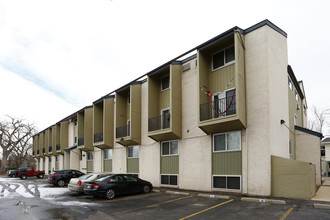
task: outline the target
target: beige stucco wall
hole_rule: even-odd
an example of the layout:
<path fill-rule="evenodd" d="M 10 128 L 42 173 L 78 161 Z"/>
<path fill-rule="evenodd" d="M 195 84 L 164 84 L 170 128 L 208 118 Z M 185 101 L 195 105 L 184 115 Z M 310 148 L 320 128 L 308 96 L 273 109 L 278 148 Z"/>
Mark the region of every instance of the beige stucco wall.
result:
<path fill-rule="evenodd" d="M 42 170 L 40 171 L 44 170 L 43 164 L 44 158 L 41 157 L 39 163 L 39 170 Z"/>
<path fill-rule="evenodd" d="M 102 156 L 103 156 L 103 154 L 102 150 L 98 148 L 94 148 L 94 153 L 93 164 L 93 168 L 94 172 L 102 172 L 103 170 L 103 166 L 102 166 L 104 159 Z"/>
<path fill-rule="evenodd" d="M 325 144 L 325 159 L 326 161 L 330 161 L 330 144 Z"/>
<path fill-rule="evenodd" d="M 288 129 L 280 124 L 281 119 L 288 121 L 288 113 L 287 74 L 287 53 L 286 38 L 268 26 L 264 26 L 245 35 L 245 52 L 246 74 L 246 96 L 247 118 L 247 129 L 246 133 L 247 137 L 247 155 L 246 159 L 247 171 L 247 193 L 253 195 L 265 195 L 267 196 L 271 194 L 271 154 L 287 158 L 289 157 L 288 148 L 289 133 Z"/>
<path fill-rule="evenodd" d="M 64 155 L 60 154 L 59 157 L 59 170 L 64 169 Z"/>
<path fill-rule="evenodd" d="M 70 151 L 70 169 L 74 169 L 82 171 L 82 172 L 86 172 L 87 171 L 82 170 L 80 166 L 80 151 L 79 149 L 75 149 Z"/>
<path fill-rule="evenodd" d="M 321 185 L 321 174 L 320 153 L 320 138 L 316 136 L 300 131 L 296 130 L 295 132 L 296 144 L 296 160 L 310 163 L 315 164 L 316 170 L 316 185 Z"/>
<path fill-rule="evenodd" d="M 117 143 L 116 143 L 114 148 L 113 151 L 113 173 L 126 173 L 127 169 L 127 148 Z"/>

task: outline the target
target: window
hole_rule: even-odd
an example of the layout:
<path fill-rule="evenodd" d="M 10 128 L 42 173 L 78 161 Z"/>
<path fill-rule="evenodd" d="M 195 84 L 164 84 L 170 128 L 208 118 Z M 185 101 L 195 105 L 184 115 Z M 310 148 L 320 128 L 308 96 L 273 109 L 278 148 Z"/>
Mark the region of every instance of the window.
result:
<path fill-rule="evenodd" d="M 292 145 L 292 141 L 290 139 L 289 144 L 289 155 L 291 156 L 293 153 Z"/>
<path fill-rule="evenodd" d="M 293 85 L 291 80 L 289 76 L 288 77 L 288 85 L 291 91 L 293 91 Z"/>
<path fill-rule="evenodd" d="M 229 64 L 233 62 L 235 59 L 235 50 L 234 46 L 231 46 L 223 50 L 212 55 L 212 70 L 215 70 L 219 68 Z"/>
<path fill-rule="evenodd" d="M 87 152 L 87 160 L 93 160 L 93 152 Z"/>
<path fill-rule="evenodd" d="M 241 176 L 213 176 L 213 188 L 226 189 L 240 190 L 241 188 Z"/>
<path fill-rule="evenodd" d="M 74 120 L 74 125 L 77 126 L 78 122 L 77 123 L 77 119 Z"/>
<path fill-rule="evenodd" d="M 298 118 L 297 120 L 297 115 L 294 115 L 294 123 L 295 127 L 297 124 Z"/>
<path fill-rule="evenodd" d="M 161 148 L 162 156 L 165 156 L 178 155 L 179 151 L 178 153 L 178 141 L 165 141 L 167 142 L 162 142 L 161 144 L 162 150 Z"/>
<path fill-rule="evenodd" d="M 133 182 L 137 182 L 137 178 L 135 176 L 131 175 L 124 175 L 124 177 L 126 180 L 127 181 Z"/>
<path fill-rule="evenodd" d="M 50 156 L 49 158 L 49 163 L 53 162 L 52 161 L 52 158 Z"/>
<path fill-rule="evenodd" d="M 58 162 L 58 156 L 55 156 L 55 161 Z"/>
<path fill-rule="evenodd" d="M 169 109 L 165 109 L 161 111 L 161 116 L 162 118 L 161 123 L 162 123 L 161 125 L 162 129 L 165 129 L 170 127 L 170 111 Z"/>
<path fill-rule="evenodd" d="M 128 104 L 130 104 L 130 100 L 131 102 L 130 97 L 130 93 L 128 93 L 127 100 L 128 100 Z"/>
<path fill-rule="evenodd" d="M 139 146 L 131 146 L 127 148 L 128 152 L 128 158 L 139 158 Z"/>
<path fill-rule="evenodd" d="M 162 77 L 161 82 L 161 89 L 162 91 L 168 89 L 169 89 L 170 85 L 170 79 L 169 75 L 165 75 L 167 76 Z"/>
<path fill-rule="evenodd" d="M 77 143 L 77 136 L 75 136 L 74 139 L 74 143 Z"/>
<path fill-rule="evenodd" d="M 325 146 L 321 146 L 321 156 L 325 156 Z"/>
<path fill-rule="evenodd" d="M 178 184 L 177 185 L 178 181 L 178 175 L 161 175 L 161 185 L 173 185 L 177 186 Z"/>
<path fill-rule="evenodd" d="M 223 151 L 230 151 L 241 150 L 241 132 L 239 131 L 234 131 L 236 132 L 231 132 L 219 134 L 215 134 L 213 137 L 213 150 L 214 152 Z"/>
<path fill-rule="evenodd" d="M 104 152 L 104 159 L 112 159 L 112 149 L 105 149 Z"/>
<path fill-rule="evenodd" d="M 299 95 L 297 91 L 295 89 L 295 98 L 298 103 L 299 103 Z"/>

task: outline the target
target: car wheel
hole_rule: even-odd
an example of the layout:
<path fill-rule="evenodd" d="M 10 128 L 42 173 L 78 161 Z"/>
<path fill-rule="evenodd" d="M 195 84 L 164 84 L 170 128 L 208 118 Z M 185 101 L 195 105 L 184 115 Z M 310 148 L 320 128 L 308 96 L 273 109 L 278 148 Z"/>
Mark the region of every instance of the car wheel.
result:
<path fill-rule="evenodd" d="M 149 193 L 150 191 L 150 187 L 147 185 L 146 184 L 143 188 L 143 192 L 145 193 Z"/>
<path fill-rule="evenodd" d="M 21 179 L 26 180 L 27 179 L 27 175 L 23 174 L 20 176 Z"/>
<path fill-rule="evenodd" d="M 65 185 L 65 181 L 63 180 L 59 180 L 57 183 L 58 186 L 63 187 Z"/>
<path fill-rule="evenodd" d="M 106 191 L 106 198 L 109 199 L 109 200 L 114 198 L 115 196 L 115 191 L 112 189 L 110 189 Z"/>
<path fill-rule="evenodd" d="M 43 174 L 39 174 L 38 173 L 37 178 L 42 179 L 40 178 L 44 178 L 44 175 Z"/>

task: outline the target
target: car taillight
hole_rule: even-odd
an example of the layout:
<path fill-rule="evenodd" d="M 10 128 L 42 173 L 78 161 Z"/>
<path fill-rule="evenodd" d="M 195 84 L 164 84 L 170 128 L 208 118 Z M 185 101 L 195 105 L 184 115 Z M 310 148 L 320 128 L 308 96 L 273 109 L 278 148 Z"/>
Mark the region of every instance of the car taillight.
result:
<path fill-rule="evenodd" d="M 92 187 L 97 188 L 100 186 L 97 184 L 92 184 Z"/>
<path fill-rule="evenodd" d="M 78 185 L 80 186 L 82 182 L 81 181 L 80 179 L 77 184 Z"/>
<path fill-rule="evenodd" d="M 53 178 L 59 175 L 52 175 L 51 178 Z"/>

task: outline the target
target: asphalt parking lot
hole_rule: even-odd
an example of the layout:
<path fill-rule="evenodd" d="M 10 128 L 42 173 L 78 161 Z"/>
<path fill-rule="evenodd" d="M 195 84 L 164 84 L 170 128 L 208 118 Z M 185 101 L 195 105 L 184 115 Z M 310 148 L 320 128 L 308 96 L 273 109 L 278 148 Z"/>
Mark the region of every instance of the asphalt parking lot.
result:
<path fill-rule="evenodd" d="M 263 202 L 252 202 L 242 201 L 240 197 L 236 196 L 231 196 L 228 198 L 218 198 L 202 197 L 198 195 L 198 192 L 183 192 L 186 194 L 176 194 L 163 189 L 152 192 L 148 194 L 139 194 L 117 197 L 112 200 L 106 200 L 102 198 L 97 198 L 87 195 L 74 193 L 64 188 L 55 187 L 47 184 L 47 179 L 39 180 L 32 178 L 26 181 L 18 179 L 10 179 L 1 177 L 0 180 L 0 219 L 282 219 L 330 219 L 330 209 L 317 209 L 313 207 L 314 202 L 301 200 L 285 200 L 286 204 L 271 204 Z"/>

